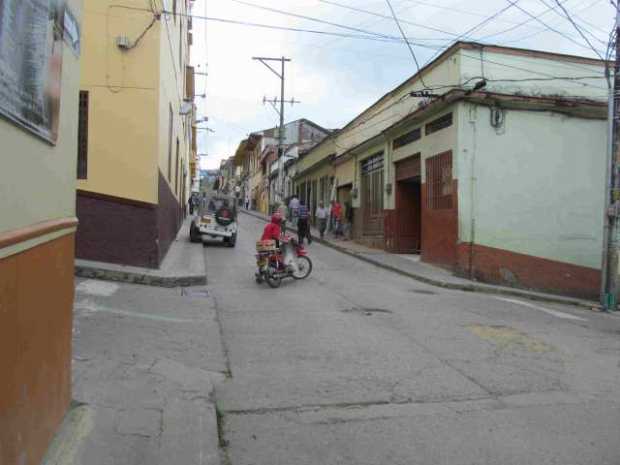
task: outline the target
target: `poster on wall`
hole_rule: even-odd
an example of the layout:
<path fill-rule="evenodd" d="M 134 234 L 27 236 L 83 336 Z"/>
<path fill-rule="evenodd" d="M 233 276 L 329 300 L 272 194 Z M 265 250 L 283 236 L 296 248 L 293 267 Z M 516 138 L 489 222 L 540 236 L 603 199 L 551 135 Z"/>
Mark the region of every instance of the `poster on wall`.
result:
<path fill-rule="evenodd" d="M 14 123 L 55 144 L 58 136 L 61 84 L 63 37 L 65 10 L 65 0 L 0 0 L 0 114 Z"/>

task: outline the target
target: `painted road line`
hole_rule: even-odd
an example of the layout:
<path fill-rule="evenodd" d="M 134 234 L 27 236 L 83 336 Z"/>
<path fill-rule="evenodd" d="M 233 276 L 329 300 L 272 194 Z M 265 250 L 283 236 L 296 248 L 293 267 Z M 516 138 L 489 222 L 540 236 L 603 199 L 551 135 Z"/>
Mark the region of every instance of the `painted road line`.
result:
<path fill-rule="evenodd" d="M 105 281 L 93 280 L 86 280 L 76 285 L 76 292 L 82 294 L 105 297 L 109 297 L 113 295 L 117 292 L 119 288 L 118 284 Z"/>
<path fill-rule="evenodd" d="M 570 314 L 550 309 L 526 302 L 518 300 L 507 298 L 495 297 L 495 299 L 527 307 L 535 309 L 556 317 L 559 318 L 578 321 L 588 321 L 587 319 Z"/>
<path fill-rule="evenodd" d="M 136 312 L 132 312 L 103 306 L 88 302 L 89 303 L 77 303 L 74 308 L 85 312 L 96 313 L 100 312 L 113 314 L 130 317 L 147 319 L 153 321 L 177 323 L 199 323 L 199 320 L 191 319 L 184 319 Z"/>

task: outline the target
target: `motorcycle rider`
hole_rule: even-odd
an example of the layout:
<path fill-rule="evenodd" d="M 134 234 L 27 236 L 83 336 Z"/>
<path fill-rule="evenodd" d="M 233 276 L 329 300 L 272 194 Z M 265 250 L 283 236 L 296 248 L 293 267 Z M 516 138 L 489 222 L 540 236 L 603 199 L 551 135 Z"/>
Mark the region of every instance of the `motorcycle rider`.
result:
<path fill-rule="evenodd" d="M 294 255 L 293 249 L 290 243 L 286 242 L 281 249 L 282 228 L 281 230 L 282 216 L 278 213 L 274 213 L 271 218 L 271 222 L 265 226 L 261 240 L 274 240 L 276 244 L 276 248 L 281 250 L 283 254 L 283 262 L 285 266 L 290 267 L 295 271 L 297 271 L 297 264 Z"/>
<path fill-rule="evenodd" d="M 276 247 L 279 248 L 280 247 L 281 227 L 282 216 L 278 213 L 274 213 L 271 218 L 271 222 L 266 225 L 262 235 L 261 240 L 274 240 L 276 243 Z"/>

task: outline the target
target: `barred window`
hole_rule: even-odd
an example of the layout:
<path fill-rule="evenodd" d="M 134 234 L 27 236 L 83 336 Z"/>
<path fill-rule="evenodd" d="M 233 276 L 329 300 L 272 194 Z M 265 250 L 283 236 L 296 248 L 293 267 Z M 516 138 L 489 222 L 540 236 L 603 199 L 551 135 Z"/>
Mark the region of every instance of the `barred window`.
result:
<path fill-rule="evenodd" d="M 418 140 L 421 138 L 421 128 L 417 128 L 409 132 L 394 139 L 393 144 L 393 149 L 395 150 L 406 145 Z"/>
<path fill-rule="evenodd" d="M 442 116 L 428 123 L 425 127 L 425 131 L 426 135 L 434 133 L 442 129 L 449 127 L 453 124 L 453 116 L 452 112 Z"/>
<path fill-rule="evenodd" d="M 362 174 L 368 174 L 374 171 L 382 169 L 384 161 L 383 152 L 380 152 L 363 161 L 361 164 L 361 168 Z"/>
<path fill-rule="evenodd" d="M 77 179 L 87 179 L 88 153 L 88 123 L 89 101 L 89 91 L 80 91 L 79 96 L 79 108 L 78 131 L 78 146 L 77 169 Z"/>
<path fill-rule="evenodd" d="M 452 152 L 446 152 L 429 158 L 425 161 L 426 167 L 427 203 L 427 207 L 434 210 L 441 209 L 449 209 L 453 208 L 452 201 L 453 188 L 452 177 Z"/>
<path fill-rule="evenodd" d="M 361 162 L 361 198 L 363 213 L 364 234 L 378 234 L 382 232 L 383 228 L 383 203 L 384 181 L 384 156 L 382 151 Z"/>

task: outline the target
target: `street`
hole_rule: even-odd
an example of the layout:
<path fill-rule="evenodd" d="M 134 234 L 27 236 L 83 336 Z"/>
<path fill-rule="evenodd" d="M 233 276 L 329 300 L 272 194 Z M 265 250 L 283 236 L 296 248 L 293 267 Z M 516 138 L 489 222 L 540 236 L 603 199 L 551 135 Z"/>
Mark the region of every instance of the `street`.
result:
<path fill-rule="evenodd" d="M 73 369 L 74 399 L 87 405 L 92 413 L 76 463 L 115 465 L 223 464 L 227 465 L 402 464 L 475 465 L 490 464 L 614 464 L 620 463 L 620 339 L 620 317 L 567 306 L 544 304 L 517 298 L 439 289 L 378 268 L 314 242 L 308 247 L 315 269 L 306 281 L 285 280 L 278 290 L 254 283 L 254 244 L 266 223 L 242 213 L 239 218 L 240 232 L 236 248 L 224 247 L 220 242 L 190 245 L 206 260 L 208 285 L 189 288 L 164 288 L 79 279 L 76 290 Z"/>
<path fill-rule="evenodd" d="M 226 453 L 232 465 L 319 464 L 538 464 L 616 464 L 620 462 L 620 426 L 619 386 L 620 318 L 571 308 L 493 296 L 437 289 L 368 265 L 318 244 L 308 247 L 315 266 L 311 278 L 301 282 L 285 281 L 277 291 L 253 282 L 254 245 L 265 223 L 243 214 L 240 218 L 241 230 L 236 250 L 213 245 L 205 248 L 209 285 L 221 323 L 225 350 L 232 377 L 216 386 L 217 408 L 222 411 Z"/>
<path fill-rule="evenodd" d="M 182 0 L 0 0 L 0 138 L 5 154 L 0 165 L 0 368 L 0 465 L 620 465 L 620 1 L 444 1 L 440 3 L 408 0 L 285 2 Z M 283 221 L 311 245 L 276 250 Z"/>

